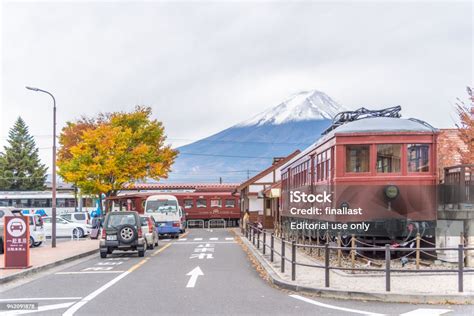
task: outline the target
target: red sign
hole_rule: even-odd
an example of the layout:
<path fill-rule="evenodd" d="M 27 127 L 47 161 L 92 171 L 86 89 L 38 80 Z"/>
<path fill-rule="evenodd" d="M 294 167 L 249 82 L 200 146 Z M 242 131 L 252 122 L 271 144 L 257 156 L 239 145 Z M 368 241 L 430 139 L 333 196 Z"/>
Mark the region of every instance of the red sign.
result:
<path fill-rule="evenodd" d="M 5 216 L 4 227 L 4 268 L 26 268 L 30 267 L 29 238 L 30 238 L 29 231 L 29 223 L 26 217 L 22 216 Z"/>

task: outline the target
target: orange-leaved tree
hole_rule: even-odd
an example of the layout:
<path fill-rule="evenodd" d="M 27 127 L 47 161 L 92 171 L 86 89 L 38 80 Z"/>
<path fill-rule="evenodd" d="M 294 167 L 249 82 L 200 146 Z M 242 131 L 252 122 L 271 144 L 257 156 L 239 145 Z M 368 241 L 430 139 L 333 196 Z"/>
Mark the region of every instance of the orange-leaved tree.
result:
<path fill-rule="evenodd" d="M 151 108 L 137 106 L 133 112 L 127 113 L 121 112 L 102 114 L 97 118 L 93 119 L 82 118 L 76 122 L 69 122 L 62 132 L 60 138 L 61 147 L 58 157 L 59 174 L 63 177 L 66 182 L 73 183 L 85 194 L 96 195 L 100 197 L 104 194 L 108 197 L 116 195 L 126 184 L 150 178 L 156 180 L 167 177 L 178 152 L 163 144 L 166 138 L 162 123 L 151 117 Z"/>
<path fill-rule="evenodd" d="M 468 92 L 471 98 L 472 104 L 470 108 L 466 103 L 458 99 L 456 106 L 457 113 L 459 117 L 460 122 L 461 123 L 457 124 L 458 130 L 458 135 L 461 140 L 465 145 L 465 149 L 457 148 L 458 153 L 461 157 L 461 162 L 464 164 L 474 164 L 474 119 L 471 107 L 472 107 L 474 107 L 474 96 L 472 91 L 468 86 Z"/>

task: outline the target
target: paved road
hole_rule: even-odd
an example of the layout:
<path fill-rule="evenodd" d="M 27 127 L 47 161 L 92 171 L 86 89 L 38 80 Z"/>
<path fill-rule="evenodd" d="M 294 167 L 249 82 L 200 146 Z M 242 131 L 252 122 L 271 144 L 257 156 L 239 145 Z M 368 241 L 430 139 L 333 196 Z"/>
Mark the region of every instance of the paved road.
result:
<path fill-rule="evenodd" d="M 307 297 L 274 288 L 261 278 L 232 234 L 228 230 L 218 229 L 213 231 L 193 230 L 179 240 L 160 240 L 160 248 L 147 251 L 145 258 L 139 258 L 136 254 L 126 253 L 115 253 L 106 259 L 100 259 L 98 255 L 81 262 L 36 278 L 20 286 L 2 289 L 0 302 L 38 302 L 40 310 L 36 315 L 190 315 L 313 315 L 317 313 L 321 315 L 358 315 L 362 314 L 409 315 L 469 315 L 472 310 L 471 306 L 431 306 L 336 300 Z"/>

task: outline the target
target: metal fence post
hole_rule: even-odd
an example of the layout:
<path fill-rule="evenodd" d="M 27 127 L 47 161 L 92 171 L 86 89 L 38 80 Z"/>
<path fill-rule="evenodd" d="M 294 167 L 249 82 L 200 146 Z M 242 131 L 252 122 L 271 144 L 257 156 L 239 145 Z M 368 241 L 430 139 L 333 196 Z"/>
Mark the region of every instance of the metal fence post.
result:
<path fill-rule="evenodd" d="M 260 232 L 258 229 L 257 234 L 257 249 L 260 249 Z"/>
<path fill-rule="evenodd" d="M 385 246 L 385 265 L 386 283 L 386 291 L 389 292 L 390 292 L 391 288 L 390 279 L 390 259 L 391 255 L 390 250 L 390 246 L 391 245 L 387 244 Z"/>
<path fill-rule="evenodd" d="M 267 231 L 263 230 L 263 255 L 265 255 L 266 251 L 266 232 Z"/>
<path fill-rule="evenodd" d="M 273 262 L 274 258 L 274 233 L 272 233 L 271 236 L 270 251 L 271 251 L 270 254 L 270 261 Z"/>
<path fill-rule="evenodd" d="M 329 245 L 326 241 L 325 248 L 325 287 L 329 287 L 330 285 L 330 281 L 329 276 L 330 278 L 329 270 L 330 256 L 329 249 Z"/>
<path fill-rule="evenodd" d="M 296 245 L 295 241 L 292 241 L 292 281 L 295 281 L 296 275 Z"/>
<path fill-rule="evenodd" d="M 253 226 L 251 227 L 252 235 L 252 243 L 255 247 L 255 230 Z"/>
<path fill-rule="evenodd" d="M 464 246 L 463 244 L 459 244 L 458 249 L 458 290 L 459 292 L 463 292 L 463 278 L 464 258 Z"/>
<path fill-rule="evenodd" d="M 285 240 L 286 239 L 282 238 L 281 243 L 281 272 L 284 273 L 285 271 Z"/>
<path fill-rule="evenodd" d="M 245 235 L 248 240 L 249 238 L 249 227 L 248 223 L 246 223 L 245 228 Z"/>

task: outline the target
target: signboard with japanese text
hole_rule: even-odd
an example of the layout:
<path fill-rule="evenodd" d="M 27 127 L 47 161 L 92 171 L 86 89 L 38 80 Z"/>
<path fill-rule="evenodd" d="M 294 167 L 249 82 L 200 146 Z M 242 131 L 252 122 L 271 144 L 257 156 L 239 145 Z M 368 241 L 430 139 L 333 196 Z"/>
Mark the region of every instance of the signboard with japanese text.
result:
<path fill-rule="evenodd" d="M 4 267 L 12 269 L 17 268 L 27 268 L 30 266 L 29 231 L 28 219 L 23 216 L 6 216 L 4 223 L 4 252 L 5 250 L 4 259 Z"/>

